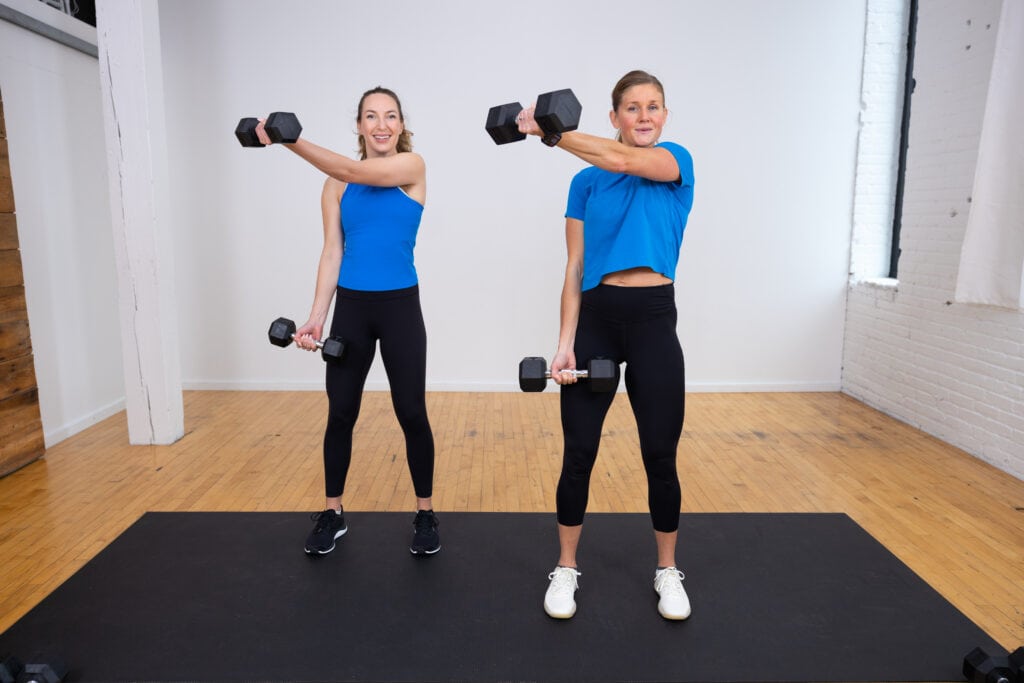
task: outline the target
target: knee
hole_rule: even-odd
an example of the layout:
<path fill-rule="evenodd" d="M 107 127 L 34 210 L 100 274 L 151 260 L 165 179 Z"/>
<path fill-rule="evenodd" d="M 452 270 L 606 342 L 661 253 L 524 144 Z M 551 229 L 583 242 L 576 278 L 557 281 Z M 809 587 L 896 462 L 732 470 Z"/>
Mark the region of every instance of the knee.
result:
<path fill-rule="evenodd" d="M 677 469 L 675 448 L 666 451 L 664 450 L 657 454 L 646 454 L 643 458 L 644 465 L 648 478 L 652 483 L 657 482 L 665 485 L 679 487 Z"/>
<path fill-rule="evenodd" d="M 419 404 L 417 405 L 396 405 L 395 410 L 396 416 L 401 427 L 404 433 L 409 434 L 416 434 L 430 432 L 430 426 L 425 405 Z"/>

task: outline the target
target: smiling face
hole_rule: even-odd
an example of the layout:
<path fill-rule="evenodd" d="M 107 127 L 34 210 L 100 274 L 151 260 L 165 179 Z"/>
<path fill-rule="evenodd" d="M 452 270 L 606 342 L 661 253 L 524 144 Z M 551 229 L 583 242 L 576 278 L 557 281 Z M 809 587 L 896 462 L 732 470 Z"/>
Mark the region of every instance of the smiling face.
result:
<path fill-rule="evenodd" d="M 667 118 L 668 111 L 664 105 L 664 97 L 660 89 L 654 84 L 644 83 L 630 87 L 623 92 L 621 99 L 617 106 L 610 114 L 611 123 L 619 132 L 623 143 L 630 146 L 649 147 L 657 143 Z"/>
<path fill-rule="evenodd" d="M 404 129 L 401 112 L 395 99 L 384 93 L 373 93 L 364 98 L 360 114 L 358 130 L 365 142 L 366 156 L 371 157 L 389 156 L 397 153 L 397 147 L 400 135 Z"/>

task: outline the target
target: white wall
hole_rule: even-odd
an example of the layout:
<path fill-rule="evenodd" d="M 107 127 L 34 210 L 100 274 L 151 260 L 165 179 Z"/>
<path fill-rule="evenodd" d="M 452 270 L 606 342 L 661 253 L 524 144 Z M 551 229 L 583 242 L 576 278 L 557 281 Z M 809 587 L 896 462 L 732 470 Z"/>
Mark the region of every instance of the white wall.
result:
<path fill-rule="evenodd" d="M 855 282 L 850 287 L 844 358 L 843 391 L 973 454 L 1018 477 L 1024 479 L 1024 313 L 979 306 L 952 303 L 961 249 L 968 218 L 982 122 L 1001 5 L 1000 0 L 929 0 L 920 4 L 914 74 L 916 85 L 912 100 L 898 283 Z"/>
<path fill-rule="evenodd" d="M 647 68 L 665 82 L 670 117 L 663 137 L 687 145 L 695 159 L 697 191 L 678 272 L 679 325 L 691 390 L 835 390 L 839 389 L 865 12 L 865 0 L 821 1 L 648 2 L 641 18 L 610 0 L 529 1 L 502 6 L 470 0 L 377 4 L 319 1 L 290 4 L 285 17 L 278 17 L 280 3 L 263 0 L 178 0 L 161 4 L 161 28 L 170 148 L 170 184 L 179 225 L 176 255 L 183 377 L 186 388 L 319 388 L 324 374 L 318 359 L 268 345 L 265 328 L 280 314 L 302 322 L 308 313 L 320 244 L 319 173 L 283 149 L 243 150 L 231 134 L 239 118 L 279 110 L 296 111 L 309 139 L 344 152 L 353 150 L 358 95 L 379 83 L 396 90 L 403 99 L 408 125 L 428 165 L 428 200 L 416 253 L 429 338 L 428 389 L 515 390 L 517 362 L 524 355 L 550 355 L 555 346 L 564 254 L 564 208 L 569 179 L 583 162 L 532 140 L 497 148 L 482 128 L 489 106 L 571 86 L 583 102 L 582 131 L 611 136 L 607 115 L 613 83 L 630 68 Z M 371 373 L 368 388 L 387 388 L 379 360 Z"/>
<path fill-rule="evenodd" d="M 116 299 L 117 295 L 107 182 L 97 59 L 8 22 L 0 20 L 0 86 L 2 90 L 19 237 L 43 430 L 48 446 L 122 409 L 124 396 Z M 41 16 L 71 35 L 81 36 L 96 31 L 34 0 L 5 0 L 3 5 L 30 16 Z"/>
<path fill-rule="evenodd" d="M 183 377 L 186 388 L 320 388 L 323 367 L 313 356 L 273 348 L 265 341 L 266 326 L 279 314 L 301 319 L 308 313 L 320 241 L 319 174 L 283 149 L 246 150 L 231 135 L 238 118 L 283 108 L 298 112 L 311 139 L 343 151 L 354 149 L 355 104 L 362 91 L 380 83 L 401 93 L 419 150 L 428 161 L 429 196 L 417 253 L 429 337 L 429 389 L 516 390 L 515 367 L 521 356 L 553 351 L 564 253 L 562 217 L 569 178 L 583 163 L 533 140 L 496 148 L 482 128 L 488 106 L 572 86 L 584 103 L 583 130 L 612 135 L 606 116 L 612 83 L 631 67 L 648 68 L 665 82 L 671 114 L 665 137 L 689 146 L 696 160 L 697 193 L 678 273 L 680 324 L 691 390 L 835 390 L 839 387 L 865 0 L 712 3 L 659 0 L 646 8 L 656 17 L 624 37 L 623 5 L 606 1 L 527 2 L 505 9 L 469 0 L 427 4 L 404 0 L 385 6 L 320 1 L 289 5 L 287 18 L 278 19 L 280 3 L 244 0 L 160 2 L 170 162 Z M 97 60 L 0 20 L 0 68 L 44 431 L 49 445 L 123 408 L 124 392 Z M 69 33 L 96 33 L 34 0 L 1 0 L 21 12 L 43 12 Z M 368 387 L 387 387 L 378 361 Z"/>

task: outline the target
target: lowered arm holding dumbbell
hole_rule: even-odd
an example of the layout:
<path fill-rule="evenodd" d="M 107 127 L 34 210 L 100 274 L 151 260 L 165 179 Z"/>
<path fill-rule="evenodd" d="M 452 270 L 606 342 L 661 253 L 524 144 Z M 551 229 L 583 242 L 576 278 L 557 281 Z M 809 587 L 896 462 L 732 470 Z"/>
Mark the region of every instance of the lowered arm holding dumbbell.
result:
<path fill-rule="evenodd" d="M 296 326 L 293 321 L 283 317 L 274 320 L 268 331 L 268 337 L 271 343 L 280 347 L 286 347 L 291 344 L 295 337 Z M 333 362 L 339 362 L 343 356 L 345 343 L 340 337 L 330 336 L 321 341 L 316 341 L 316 346 L 321 349 L 321 354 L 324 361 Z"/>
<path fill-rule="evenodd" d="M 571 373 L 575 377 L 588 379 L 591 391 L 596 392 L 614 391 L 618 383 L 618 368 L 616 363 L 610 359 L 596 358 L 589 361 L 586 369 L 563 370 L 562 373 Z M 547 370 L 546 360 L 541 357 L 526 357 L 519 363 L 519 381 L 521 390 L 528 392 L 536 392 L 543 391 L 547 385 L 547 380 L 551 378 L 551 373 Z"/>

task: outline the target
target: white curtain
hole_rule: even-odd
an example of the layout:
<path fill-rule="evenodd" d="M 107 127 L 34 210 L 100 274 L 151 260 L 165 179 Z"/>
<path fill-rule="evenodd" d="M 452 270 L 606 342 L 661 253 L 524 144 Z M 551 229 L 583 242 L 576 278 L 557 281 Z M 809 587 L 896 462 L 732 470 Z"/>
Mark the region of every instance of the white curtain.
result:
<path fill-rule="evenodd" d="M 995 51 L 982 129 L 970 211 L 959 267 L 955 296 L 957 302 L 984 304 L 1014 309 L 1024 309 L 1024 176 L 1024 0 L 1003 0 Z"/>

